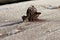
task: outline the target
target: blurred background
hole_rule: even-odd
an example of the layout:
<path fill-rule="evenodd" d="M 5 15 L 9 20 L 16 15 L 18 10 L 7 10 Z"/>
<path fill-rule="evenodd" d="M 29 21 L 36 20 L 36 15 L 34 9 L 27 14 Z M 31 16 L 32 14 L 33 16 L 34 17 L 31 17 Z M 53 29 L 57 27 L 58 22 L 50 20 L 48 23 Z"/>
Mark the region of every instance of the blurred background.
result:
<path fill-rule="evenodd" d="M 0 5 L 8 4 L 20 2 L 30 1 L 32 0 L 0 0 Z"/>

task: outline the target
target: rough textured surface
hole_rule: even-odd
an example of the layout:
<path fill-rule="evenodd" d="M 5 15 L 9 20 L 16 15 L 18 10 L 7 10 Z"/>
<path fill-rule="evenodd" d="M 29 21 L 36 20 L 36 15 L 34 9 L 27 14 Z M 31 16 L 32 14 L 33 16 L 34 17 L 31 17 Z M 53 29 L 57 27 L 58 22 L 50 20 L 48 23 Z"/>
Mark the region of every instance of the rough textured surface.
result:
<path fill-rule="evenodd" d="M 20 21 L 22 21 L 20 20 L 22 15 L 27 15 L 25 14 L 28 7 L 32 4 L 38 9 L 38 11 L 40 11 L 42 14 L 38 17 L 40 20 L 39 21 L 35 21 L 35 22 L 24 22 L 19 24 L 11 25 L 11 26 L 4 26 L 4 27 L 0 27 L 1 30 L 3 30 L 2 33 L 4 33 L 4 32 L 7 33 L 8 31 L 11 31 L 15 29 L 19 29 L 20 30 L 20 26 L 22 29 L 19 33 L 13 34 L 13 35 L 5 36 L 3 35 L 3 37 L 0 37 L 0 40 L 60 40 L 60 8 L 59 9 L 46 9 L 44 7 L 42 7 L 42 4 L 43 6 L 49 6 L 49 5 L 52 5 L 52 6 L 59 6 L 60 1 L 59 0 L 55 0 L 55 1 L 54 0 L 49 2 L 48 4 L 46 1 L 44 1 L 42 2 L 40 1 L 40 2 L 38 1 L 25 2 L 25 3 L 17 3 L 18 4 L 4 5 L 4 6 L 0 6 L 0 25 L 4 24 L 4 25 L 8 23 L 15 22 L 15 23 Z M 39 2 L 40 4 L 38 4 Z M 6 20 L 8 20 L 6 21 Z M 3 29 L 5 29 L 3 30 Z M 8 29 L 6 30 L 6 29 Z M 54 1 L 54 2 L 53 2 Z M 41 2 L 41 3 L 40 3 Z M 8 28 L 9 28 L 9 29 Z M 4 30 L 5 30 L 5 31 Z M 1 32 L 0 33 L 1 33 Z"/>

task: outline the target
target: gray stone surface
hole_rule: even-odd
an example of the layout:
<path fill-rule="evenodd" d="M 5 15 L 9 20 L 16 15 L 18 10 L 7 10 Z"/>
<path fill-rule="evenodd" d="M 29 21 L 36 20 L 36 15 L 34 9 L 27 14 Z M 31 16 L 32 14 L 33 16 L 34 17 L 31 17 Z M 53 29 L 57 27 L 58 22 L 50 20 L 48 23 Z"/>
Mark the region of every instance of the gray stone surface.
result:
<path fill-rule="evenodd" d="M 25 2 L 25 3 L 17 3 L 18 4 L 4 5 L 4 6 L 0 6 L 1 9 L 4 9 L 0 11 L 0 23 L 8 23 L 8 22 L 10 23 L 10 22 L 17 22 L 18 20 L 20 21 L 19 19 L 21 19 L 22 20 L 21 17 L 22 15 L 27 15 L 25 14 L 27 9 L 32 4 L 38 9 L 38 12 L 41 12 L 42 14 L 38 17 L 40 19 L 40 21 L 35 21 L 35 22 L 24 22 L 19 24 L 12 25 L 7 27 L 5 26 L 5 27 L 1 27 L 0 29 L 3 30 L 2 33 L 4 33 L 5 31 L 3 29 L 7 29 L 8 31 L 5 32 L 11 31 L 10 32 L 12 31 L 14 32 L 13 30 L 18 29 L 18 30 L 21 30 L 21 31 L 15 34 L 12 35 L 6 36 L 3 35 L 3 37 L 0 37 L 1 40 L 60 40 L 60 8 L 59 9 L 53 9 L 51 10 L 51 9 L 46 9 L 44 7 L 42 7 L 42 4 L 44 6 L 52 5 L 52 6 L 59 6 L 59 3 L 60 3 L 59 0 L 55 0 L 55 1 L 53 0 L 52 2 L 50 1 L 49 3 L 46 2 L 46 1 L 43 1 L 43 2 L 41 1 L 39 2 L 39 1 L 31 1 L 31 2 Z M 9 20 L 5 22 L 5 20 Z M 39 5 L 38 3 L 40 3 Z M 7 10 L 6 8 L 8 8 Z M 9 30 L 8 28 L 10 28 Z M 21 28 L 23 29 L 21 30 Z M 47 4 L 49 4 L 47 5 Z M 41 3 L 40 2 L 41 2 Z M 11 30 L 12 29 L 12 30 Z M 1 33 L 1 32 L 0 33 Z"/>

